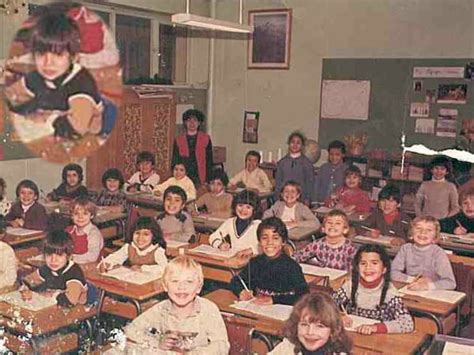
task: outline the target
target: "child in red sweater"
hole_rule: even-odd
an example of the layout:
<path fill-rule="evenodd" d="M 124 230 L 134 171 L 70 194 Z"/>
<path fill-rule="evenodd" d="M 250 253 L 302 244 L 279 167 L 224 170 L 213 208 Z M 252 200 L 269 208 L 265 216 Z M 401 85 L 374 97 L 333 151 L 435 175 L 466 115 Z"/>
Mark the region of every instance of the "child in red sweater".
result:
<path fill-rule="evenodd" d="M 360 188 L 362 181 L 361 171 L 357 166 L 351 165 L 346 169 L 345 176 L 345 185 L 339 188 L 325 200 L 325 205 L 329 207 L 343 210 L 347 215 L 355 212 L 360 213 L 370 212 L 370 202 L 368 193 Z"/>

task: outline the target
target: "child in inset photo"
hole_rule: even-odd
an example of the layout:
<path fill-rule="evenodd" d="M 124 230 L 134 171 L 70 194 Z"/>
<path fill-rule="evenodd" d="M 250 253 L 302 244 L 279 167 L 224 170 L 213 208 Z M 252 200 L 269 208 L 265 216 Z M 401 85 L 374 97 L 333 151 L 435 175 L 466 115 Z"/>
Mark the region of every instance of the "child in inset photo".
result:
<path fill-rule="evenodd" d="M 64 201 L 68 202 L 76 198 L 88 198 L 88 191 L 86 187 L 82 184 L 83 178 L 83 170 L 81 166 L 74 163 L 70 163 L 63 168 L 62 173 L 62 181 L 60 185 L 50 193 L 48 194 L 47 199 L 54 201 Z"/>
<path fill-rule="evenodd" d="M 98 134 L 102 127 L 103 106 L 100 94 L 93 76 L 83 67 L 78 62 L 78 57 L 81 47 L 81 34 L 77 23 L 64 12 L 53 11 L 45 13 L 37 18 L 31 36 L 31 50 L 36 68 L 6 88 L 6 94 L 10 108 L 13 112 L 26 118 L 15 121 L 15 126 L 23 141 L 28 142 L 50 135 L 60 138 L 73 139 L 78 139 L 87 134 Z"/>
<path fill-rule="evenodd" d="M 4 216 L 0 214 L 0 291 L 5 288 L 11 287 L 15 284 L 17 277 L 17 260 L 14 251 L 11 246 L 2 241 L 6 234 L 6 221 Z"/>
<path fill-rule="evenodd" d="M 4 179 L 0 177 L 0 215 L 4 216 L 10 211 L 12 203 L 11 202 L 6 196 L 6 183 Z"/>

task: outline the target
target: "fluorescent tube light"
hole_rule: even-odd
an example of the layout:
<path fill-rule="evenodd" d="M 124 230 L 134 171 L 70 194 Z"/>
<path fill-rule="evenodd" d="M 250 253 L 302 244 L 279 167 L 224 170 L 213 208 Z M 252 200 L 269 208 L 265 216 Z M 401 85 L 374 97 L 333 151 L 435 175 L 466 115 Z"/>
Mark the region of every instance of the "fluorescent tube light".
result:
<path fill-rule="evenodd" d="M 220 20 L 213 18 L 199 16 L 188 13 L 180 13 L 170 16 L 173 23 L 207 29 L 212 30 L 231 32 L 238 33 L 253 33 L 253 26 L 226 21 Z"/>

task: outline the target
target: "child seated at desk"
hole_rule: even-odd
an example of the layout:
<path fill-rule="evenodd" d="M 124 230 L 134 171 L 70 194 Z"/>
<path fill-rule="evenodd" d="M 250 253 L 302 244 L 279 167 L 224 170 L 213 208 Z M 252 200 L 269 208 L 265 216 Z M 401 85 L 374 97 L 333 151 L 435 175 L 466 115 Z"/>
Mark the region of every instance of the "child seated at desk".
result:
<path fill-rule="evenodd" d="M 338 188 L 326 199 L 325 204 L 327 207 L 342 209 L 345 213 L 350 214 L 354 212 L 361 213 L 369 212 L 371 207 L 368 193 L 361 189 L 362 178 L 360 169 L 354 165 L 350 165 L 345 171 L 345 175 L 344 186 Z"/>
<path fill-rule="evenodd" d="M 339 210 L 331 210 L 325 217 L 323 223 L 322 230 L 326 235 L 322 238 L 307 245 L 307 246 L 293 254 L 293 258 L 300 263 L 309 263 L 317 266 L 343 270 L 350 270 L 352 260 L 356 252 L 356 248 L 346 236 L 349 231 L 349 224 L 348 219 L 345 213 Z"/>
<path fill-rule="evenodd" d="M 308 207 L 300 201 L 301 197 L 301 186 L 297 183 L 291 180 L 286 182 L 283 186 L 281 194 L 281 200 L 276 202 L 271 208 L 264 212 L 263 218 L 274 216 L 282 219 L 288 229 L 296 227 L 302 227 L 311 228 L 317 231 L 320 227 L 320 222 Z"/>
<path fill-rule="evenodd" d="M 191 215 L 184 210 L 187 196 L 184 190 L 178 186 L 169 186 L 164 193 L 164 203 L 163 201 L 164 212 L 157 217 L 158 224 L 163 232 L 165 241 L 172 240 L 184 242 L 188 242 L 196 235 Z"/>
<path fill-rule="evenodd" d="M 258 242 L 263 254 L 257 256 L 251 259 L 247 266 L 237 275 L 232 278 L 230 285 L 232 292 L 238 296 L 241 301 L 254 299 L 255 304 L 267 305 L 274 304 L 287 304 L 292 305 L 304 294 L 308 291 L 308 286 L 306 282 L 300 265 L 290 258 L 282 249 L 288 240 L 288 232 L 286 227 L 282 220 L 276 217 L 271 217 L 262 221 L 259 225 L 257 231 Z"/>
<path fill-rule="evenodd" d="M 352 342 L 345 330 L 340 312 L 337 306 L 330 296 L 321 292 L 304 295 L 295 305 L 289 318 L 286 322 L 283 332 L 285 337 L 283 341 L 272 350 L 268 355 L 311 354 L 321 355 L 330 354 L 352 354 Z"/>
<path fill-rule="evenodd" d="M 140 191 L 147 192 L 151 193 L 155 187 L 159 184 L 160 180 L 160 176 L 156 173 L 154 169 L 155 165 L 155 156 L 151 152 L 145 151 L 141 151 L 137 156 L 136 164 L 138 169 L 130 178 L 125 184 L 125 190 L 128 192 L 136 192 Z"/>
<path fill-rule="evenodd" d="M 314 199 L 319 202 L 323 202 L 338 188 L 344 185 L 345 170 L 347 169 L 348 165 L 343 162 L 346 150 L 344 143 L 338 140 L 334 140 L 328 146 L 328 162 L 324 163 L 319 169 L 315 179 L 314 185 L 315 189 L 314 195 Z"/>
<path fill-rule="evenodd" d="M 401 194 L 399 188 L 390 184 L 383 187 L 378 196 L 378 209 L 368 217 L 363 223 L 364 226 L 370 228 L 370 236 L 376 238 L 381 235 L 395 237 L 394 245 L 400 245 L 408 240 L 408 235 L 409 225 L 411 218 L 403 212 L 400 212 Z"/>
<path fill-rule="evenodd" d="M 255 217 L 258 215 L 258 197 L 256 193 L 252 191 L 244 190 L 234 196 L 232 203 L 232 211 L 235 217 L 229 218 L 214 232 L 209 236 L 209 244 L 215 248 L 223 250 L 228 250 L 233 247 L 238 250 L 251 249 L 253 254 L 258 254 L 258 249 L 257 228 L 261 221 Z"/>
<path fill-rule="evenodd" d="M 73 306 L 79 304 L 85 304 L 87 301 L 87 294 L 88 290 L 86 281 L 83 273 L 80 267 L 72 260 L 73 242 L 69 234 L 63 231 L 56 230 L 48 234 L 43 246 L 43 251 L 45 258 L 45 264 L 33 273 L 27 276 L 25 280 L 30 286 L 31 290 L 41 292 L 45 291 L 50 295 L 55 297 L 59 306 Z M 24 289 L 20 291 L 24 299 L 30 299 L 32 295 L 29 291 Z"/>
<path fill-rule="evenodd" d="M 416 216 L 431 216 L 439 220 L 440 219 L 452 216 L 459 212 L 458 193 L 455 184 L 446 180 L 446 177 L 450 174 L 452 165 L 448 158 L 441 156 L 437 156 L 430 163 L 431 173 L 432 177 L 430 181 L 424 181 L 420 186 L 417 192 L 414 205 Z"/>
<path fill-rule="evenodd" d="M 210 191 L 199 197 L 196 203 L 196 207 L 198 210 L 205 209 L 209 217 L 222 218 L 229 218 L 231 215 L 232 195 L 224 191 L 228 182 L 228 178 L 226 173 L 220 169 L 212 171 L 210 178 Z"/>
<path fill-rule="evenodd" d="M 84 198 L 78 198 L 72 202 L 70 209 L 73 225 L 66 228 L 66 232 L 71 236 L 73 243 L 73 259 L 76 263 L 81 264 L 96 262 L 100 256 L 103 246 L 103 237 L 100 231 L 92 222 L 93 219 L 96 213 L 96 205 L 91 201 Z"/>
<path fill-rule="evenodd" d="M 170 186 L 178 186 L 182 188 L 186 193 L 187 198 L 187 202 L 196 199 L 196 190 L 193 182 L 186 174 L 186 166 L 182 163 L 176 163 L 173 168 L 173 177 L 171 177 L 161 184 L 158 185 L 154 188 L 153 193 L 158 196 L 161 196 L 166 189 Z"/>
<path fill-rule="evenodd" d="M 60 200 L 70 201 L 76 198 L 84 198 L 88 197 L 88 191 L 86 187 L 82 185 L 83 177 L 83 170 L 81 166 L 77 164 L 72 163 L 65 166 L 62 171 L 62 183 L 58 187 L 48 194 L 47 199 L 54 201 L 62 201 Z"/>
<path fill-rule="evenodd" d="M 259 193 L 267 193 L 272 191 L 273 187 L 266 173 L 262 169 L 258 167 L 261 159 L 260 153 L 252 150 L 246 153 L 245 160 L 245 168 L 234 176 L 229 183 L 229 189 L 234 190 L 238 187 L 243 187 L 249 190 L 253 190 Z"/>
<path fill-rule="evenodd" d="M 178 256 L 166 266 L 163 276 L 163 284 L 169 299 L 161 302 L 146 311 L 126 326 L 125 333 L 128 338 L 149 353 L 198 354 L 214 355 L 229 354 L 229 345 L 226 328 L 218 307 L 210 301 L 198 296 L 203 284 L 203 274 L 201 266 L 191 258 L 187 256 Z"/>
<path fill-rule="evenodd" d="M 17 277 L 17 260 L 14 251 L 10 245 L 1 240 L 5 237 L 6 231 L 6 221 L 4 216 L 0 214 L 0 290 L 4 288 L 12 286 L 15 284 Z"/>
<path fill-rule="evenodd" d="M 411 222 L 410 229 L 410 238 L 413 239 L 413 243 L 407 243 L 401 247 L 394 260 L 392 266 L 392 279 L 397 281 L 410 282 L 410 276 L 414 279 L 407 288 L 414 290 L 422 290 L 445 289 L 450 290 L 455 289 L 456 283 L 451 264 L 446 252 L 436 244 L 440 236 L 440 224 L 434 217 L 417 217 Z"/>
<path fill-rule="evenodd" d="M 6 183 L 4 179 L 0 177 L 0 215 L 6 216 L 5 215 L 10 211 L 12 203 L 11 202 L 6 196 Z"/>
<path fill-rule="evenodd" d="M 102 181 L 103 189 L 96 198 L 95 201 L 98 206 L 107 206 L 109 210 L 116 212 L 121 212 L 125 211 L 126 207 L 126 196 L 122 189 L 124 183 L 124 179 L 122 174 L 120 170 L 115 168 L 111 168 L 106 170 L 102 177 Z"/>
<path fill-rule="evenodd" d="M 452 234 L 461 235 L 469 234 L 470 233 L 474 233 L 474 187 L 469 189 L 461 193 L 460 198 L 461 211 L 457 214 L 453 216 L 440 220 L 441 232 Z"/>
<path fill-rule="evenodd" d="M 22 180 L 17 186 L 16 191 L 16 195 L 18 199 L 18 202 L 14 203 L 10 211 L 6 216 L 6 220 L 10 226 L 36 230 L 45 230 L 47 225 L 47 217 L 46 208 L 38 202 L 39 192 L 38 186 L 32 180 Z"/>
<path fill-rule="evenodd" d="M 358 333 L 369 335 L 373 333 L 406 333 L 414 331 L 414 323 L 397 290 L 390 281 L 390 259 L 384 248 L 379 245 L 364 244 L 358 251 L 353 262 L 351 280 L 344 283 L 332 296 L 338 305 L 347 315 L 343 315 L 343 321 L 346 326 L 351 326 L 352 320 L 348 315 L 354 315 L 381 321 L 373 325 L 362 325 L 355 329 Z"/>
<path fill-rule="evenodd" d="M 152 272 L 160 277 L 167 263 L 167 259 L 165 253 L 166 247 L 166 243 L 163 238 L 161 230 L 155 220 L 151 217 L 141 216 L 136 221 L 132 229 L 132 243 L 126 243 L 117 251 L 109 255 L 101 261 L 100 266 L 101 272 L 107 271 L 115 266 L 120 265 L 130 266 L 132 269 L 141 271 Z"/>

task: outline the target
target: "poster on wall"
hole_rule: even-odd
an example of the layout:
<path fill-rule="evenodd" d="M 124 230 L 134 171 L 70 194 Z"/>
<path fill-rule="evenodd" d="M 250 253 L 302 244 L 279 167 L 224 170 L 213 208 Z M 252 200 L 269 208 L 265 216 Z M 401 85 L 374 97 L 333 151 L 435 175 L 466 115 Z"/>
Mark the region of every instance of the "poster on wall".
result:
<path fill-rule="evenodd" d="M 466 104 L 467 88 L 467 84 L 440 84 L 438 87 L 438 96 L 437 103 L 448 104 Z"/>
<path fill-rule="evenodd" d="M 415 133 L 431 134 L 434 134 L 435 120 L 430 118 L 426 119 L 427 118 L 418 118 L 417 120 L 416 118 Z"/>
<path fill-rule="evenodd" d="M 429 103 L 424 102 L 420 103 L 415 102 L 410 104 L 410 117 L 429 117 L 429 111 L 430 113 L 429 107 Z"/>
<path fill-rule="evenodd" d="M 245 111 L 244 114 L 243 137 L 243 143 L 251 143 L 255 144 L 258 143 L 258 123 L 260 112 L 252 111 Z"/>
<path fill-rule="evenodd" d="M 440 137 L 444 137 L 455 138 L 456 136 L 457 127 L 458 109 L 440 109 L 439 112 L 436 131 L 436 135 Z"/>
<path fill-rule="evenodd" d="M 413 67 L 413 78 L 464 78 L 464 67 Z"/>
<path fill-rule="evenodd" d="M 321 118 L 332 119 L 368 120 L 369 115 L 370 81 L 364 80 L 323 80 L 321 92 Z"/>

